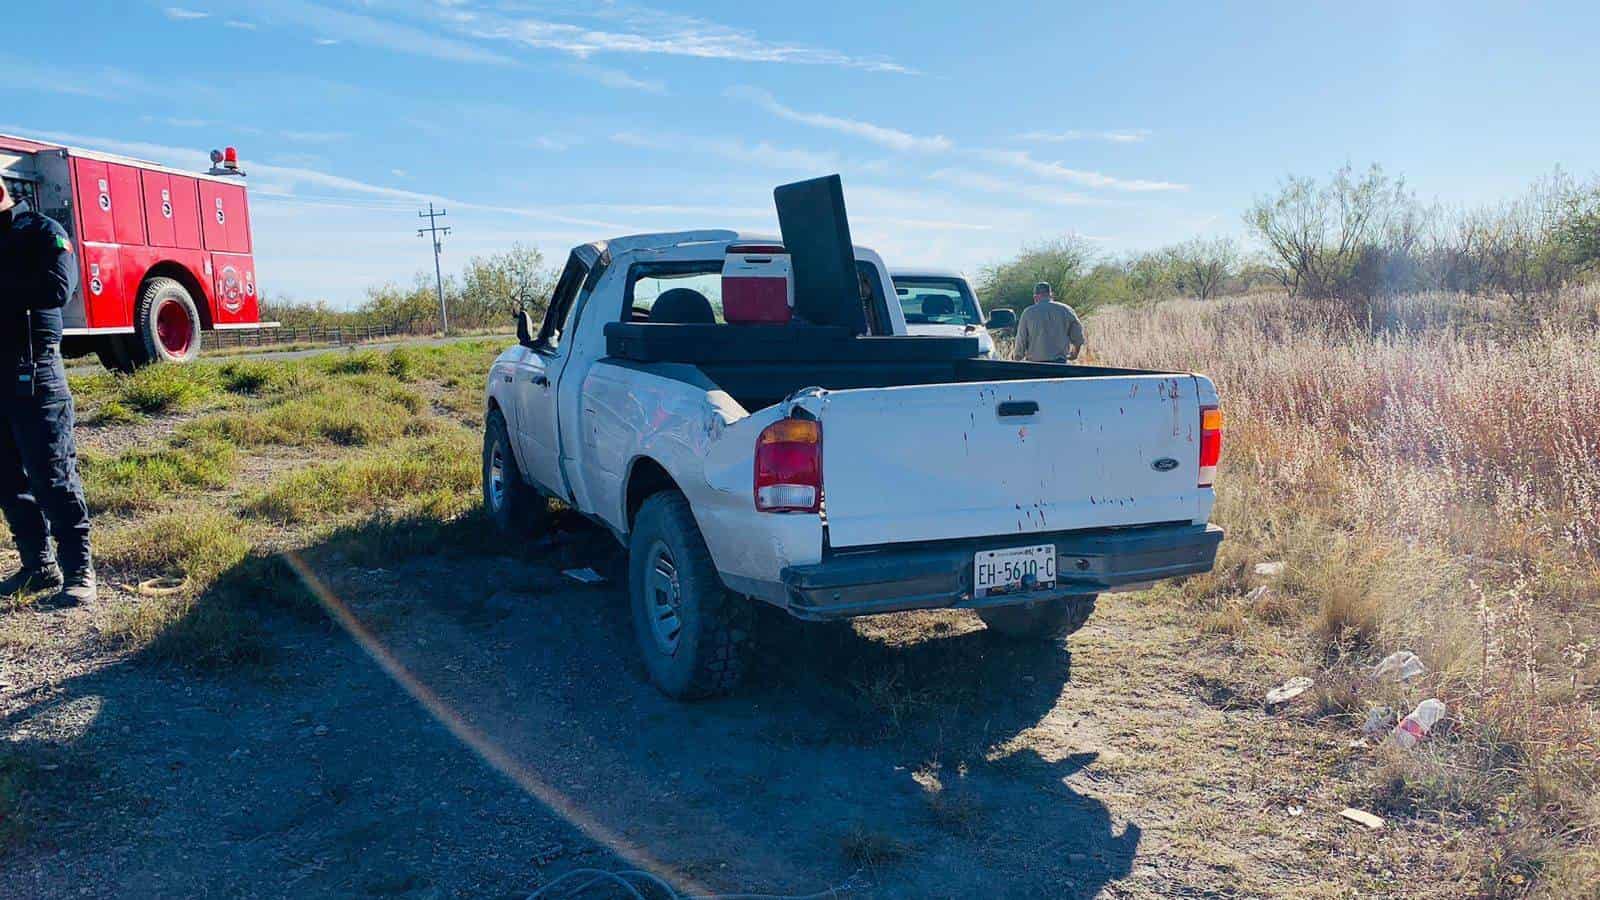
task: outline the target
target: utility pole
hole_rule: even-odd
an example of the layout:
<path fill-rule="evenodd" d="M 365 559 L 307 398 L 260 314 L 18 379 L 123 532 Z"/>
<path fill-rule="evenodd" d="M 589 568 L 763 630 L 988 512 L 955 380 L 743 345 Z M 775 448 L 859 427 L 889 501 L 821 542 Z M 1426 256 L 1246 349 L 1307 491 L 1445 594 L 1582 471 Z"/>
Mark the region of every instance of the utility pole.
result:
<path fill-rule="evenodd" d="M 418 213 L 419 218 L 428 218 L 430 225 L 426 228 L 420 228 L 417 232 L 419 237 L 427 236 L 432 238 L 436 275 L 436 281 L 440 310 L 442 330 L 444 334 L 448 334 L 449 324 L 445 300 L 442 287 L 442 275 L 439 256 L 442 250 L 441 235 L 449 235 L 452 230 L 448 227 L 440 227 L 436 220 L 445 216 L 447 212 L 443 209 L 435 211 L 431 201 L 428 210 Z"/>

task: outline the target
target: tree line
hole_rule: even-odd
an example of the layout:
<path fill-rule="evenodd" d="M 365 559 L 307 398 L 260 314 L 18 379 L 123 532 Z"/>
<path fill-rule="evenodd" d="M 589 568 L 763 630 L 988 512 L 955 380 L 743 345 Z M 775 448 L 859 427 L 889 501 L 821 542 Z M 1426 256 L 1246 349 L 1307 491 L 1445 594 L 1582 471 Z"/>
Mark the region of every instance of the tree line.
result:
<path fill-rule="evenodd" d="M 445 306 L 452 330 L 510 329 L 516 309 L 525 305 L 540 318 L 559 273 L 547 263 L 538 249 L 514 243 L 507 251 L 472 258 L 461 273 L 445 276 L 443 286 Z M 281 322 L 286 328 L 386 325 L 405 331 L 424 333 L 437 330 L 440 323 L 439 296 L 433 274 L 418 272 L 409 286 L 387 283 L 367 289 L 365 299 L 353 308 L 336 309 L 324 301 L 300 301 L 264 297 L 261 303 L 262 319 Z"/>
<path fill-rule="evenodd" d="M 1346 164 L 1325 180 L 1290 176 L 1272 193 L 1256 198 L 1242 218 L 1259 249 L 1247 254 L 1230 238 L 1199 238 L 1150 252 L 1120 257 L 1105 256 L 1080 239 L 1069 236 L 1025 248 L 1016 258 L 984 268 L 977 282 L 985 305 L 1021 308 L 1030 303 L 1034 282 L 1051 281 L 1059 298 L 1080 307 L 1185 296 L 1203 299 L 1268 285 L 1297 296 L 1359 305 L 1383 296 L 1429 290 L 1477 294 L 1500 293 L 1525 301 L 1549 294 L 1600 269 L 1600 179 L 1582 183 L 1560 170 L 1535 181 L 1523 195 L 1504 202 L 1472 208 L 1453 208 L 1420 202 L 1402 178 L 1389 176 L 1376 164 L 1361 172 Z"/>
<path fill-rule="evenodd" d="M 982 268 L 976 283 L 986 307 L 1026 308 L 1035 282 L 1050 281 L 1058 298 L 1081 309 L 1186 296 L 1202 300 L 1268 286 L 1305 298 L 1343 302 L 1354 311 L 1382 296 L 1428 290 L 1509 295 L 1524 301 L 1549 294 L 1600 269 L 1600 179 L 1582 182 L 1559 170 L 1534 182 L 1522 195 L 1504 202 L 1465 209 L 1420 202 L 1402 178 L 1388 175 L 1376 164 L 1361 172 L 1346 164 L 1325 179 L 1289 176 L 1272 192 L 1255 199 L 1242 219 L 1257 248 L 1247 253 L 1230 237 L 1201 237 L 1152 251 L 1122 256 L 1106 255 L 1082 238 L 1067 236 L 1024 247 L 1015 258 Z M 559 274 L 536 248 L 515 244 L 504 252 L 472 258 L 462 272 L 444 279 L 444 298 L 453 329 L 508 328 L 514 311 L 525 304 L 539 319 Z M 439 310 L 434 278 L 420 271 L 409 286 L 388 283 L 369 289 L 363 302 L 351 309 L 336 309 L 325 303 L 262 299 L 263 317 L 291 327 L 384 325 L 423 333 L 437 329 Z"/>

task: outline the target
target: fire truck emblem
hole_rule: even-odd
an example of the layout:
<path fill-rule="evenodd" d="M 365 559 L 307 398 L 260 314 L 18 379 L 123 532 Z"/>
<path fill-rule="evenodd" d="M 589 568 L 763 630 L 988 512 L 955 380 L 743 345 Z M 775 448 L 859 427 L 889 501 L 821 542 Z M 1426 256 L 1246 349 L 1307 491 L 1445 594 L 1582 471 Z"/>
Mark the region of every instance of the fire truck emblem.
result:
<path fill-rule="evenodd" d="M 220 287 L 219 292 L 221 303 L 224 309 L 231 313 L 237 313 L 242 308 L 244 301 L 244 289 L 242 280 L 237 269 L 232 266 L 225 266 L 220 272 Z"/>
<path fill-rule="evenodd" d="M 98 198 L 98 204 L 102 211 L 109 212 L 111 208 L 111 199 L 109 194 L 101 193 Z"/>
<path fill-rule="evenodd" d="M 89 286 L 90 292 L 94 295 L 99 296 L 103 291 L 103 285 L 101 279 L 97 277 L 93 277 L 90 281 Z"/>
<path fill-rule="evenodd" d="M 163 216 L 168 219 L 172 218 L 173 210 L 172 206 L 170 202 L 164 201 L 161 208 Z"/>

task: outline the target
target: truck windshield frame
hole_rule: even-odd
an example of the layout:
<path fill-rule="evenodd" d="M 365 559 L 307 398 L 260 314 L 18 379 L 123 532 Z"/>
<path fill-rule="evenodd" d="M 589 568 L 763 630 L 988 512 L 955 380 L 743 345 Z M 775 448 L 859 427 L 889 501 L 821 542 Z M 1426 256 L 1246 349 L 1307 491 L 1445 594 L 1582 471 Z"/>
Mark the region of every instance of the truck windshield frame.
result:
<path fill-rule="evenodd" d="M 566 266 L 551 296 L 551 300 L 542 326 L 535 342 L 535 349 L 544 354 L 553 355 L 559 352 L 564 325 L 589 274 L 590 267 L 577 253 L 573 253 L 569 258 Z"/>

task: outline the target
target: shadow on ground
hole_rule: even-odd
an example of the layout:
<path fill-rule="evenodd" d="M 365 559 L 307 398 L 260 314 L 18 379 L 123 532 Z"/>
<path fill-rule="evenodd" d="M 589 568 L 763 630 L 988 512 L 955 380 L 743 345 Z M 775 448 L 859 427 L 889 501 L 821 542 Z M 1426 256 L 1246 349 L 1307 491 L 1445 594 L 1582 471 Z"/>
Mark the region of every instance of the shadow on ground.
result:
<path fill-rule="evenodd" d="M 1018 737 L 1041 727 L 1070 683 L 1071 657 L 1062 646 L 1002 644 L 962 614 L 924 614 L 821 627 L 764 615 L 757 667 L 735 697 L 684 706 L 653 691 L 635 657 L 615 544 L 589 527 L 568 521 L 554 538 L 515 547 L 471 516 L 456 523 L 388 522 L 337 533 L 301 555 L 387 662 L 361 649 L 279 562 L 254 559 L 223 578 L 161 641 L 119 663 L 13 698 L 0 720 L 13 764 L 0 777 L 23 824 L 0 870 L 0 894 L 216 894 L 519 895 L 577 866 L 625 867 L 647 857 L 687 882 L 721 891 L 807 893 L 835 887 L 870 896 L 1090 896 L 1130 872 L 1141 833 L 1067 779 L 1094 760 L 1092 749 L 1048 759 Z M 591 566 L 614 580 L 587 588 L 558 574 L 571 566 Z M 445 714 L 432 716 L 416 699 L 418 685 Z M 462 742 L 463 727 L 486 742 L 487 754 Z"/>

